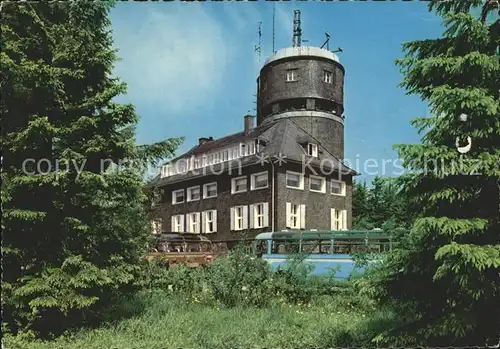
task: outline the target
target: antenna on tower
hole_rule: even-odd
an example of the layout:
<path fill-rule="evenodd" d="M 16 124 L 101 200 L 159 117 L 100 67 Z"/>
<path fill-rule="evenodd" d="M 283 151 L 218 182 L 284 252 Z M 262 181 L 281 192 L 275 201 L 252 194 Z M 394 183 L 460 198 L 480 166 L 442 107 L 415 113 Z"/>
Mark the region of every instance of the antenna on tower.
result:
<path fill-rule="evenodd" d="M 276 51 L 275 50 L 275 4 L 273 1 L 273 12 L 272 29 L 272 49 L 273 55 Z"/>
<path fill-rule="evenodd" d="M 325 31 L 326 39 L 326 40 L 321 47 L 322 49 L 326 44 L 326 49 L 329 50 L 329 43 L 330 35 L 326 32 Z"/>
<path fill-rule="evenodd" d="M 300 16 L 300 10 L 294 10 L 293 32 L 293 47 L 300 47 L 301 45 L 301 36 L 302 34 Z"/>
<path fill-rule="evenodd" d="M 262 22 L 258 22 L 258 35 L 259 39 L 258 40 L 258 45 L 255 45 L 255 47 L 254 51 L 258 52 L 258 61 L 260 65 L 261 55 L 261 28 Z"/>

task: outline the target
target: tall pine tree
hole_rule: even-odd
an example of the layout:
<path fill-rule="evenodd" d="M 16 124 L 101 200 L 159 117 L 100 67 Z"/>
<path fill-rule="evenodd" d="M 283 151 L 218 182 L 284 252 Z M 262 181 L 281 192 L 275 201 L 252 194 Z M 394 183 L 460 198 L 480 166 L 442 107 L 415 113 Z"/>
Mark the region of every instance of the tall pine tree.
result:
<path fill-rule="evenodd" d="M 28 330 L 41 334 L 58 331 L 98 314 L 100 307 L 131 287 L 138 261 L 149 230 L 149 222 L 145 209 L 146 198 L 142 190 L 144 165 L 173 154 L 180 140 L 172 139 L 149 146 L 136 146 L 134 138 L 134 128 L 138 121 L 133 106 L 117 104 L 113 99 L 126 91 L 125 85 L 111 75 L 116 56 L 113 49 L 108 14 L 111 2 L 80 1 L 43 3 L 3 4 L 2 15 L 3 48 L 1 54 L 3 95 L 1 104 L 4 151 L 2 182 L 3 222 L 3 277 L 2 300 L 4 320 L 13 331 Z"/>
<path fill-rule="evenodd" d="M 404 44 L 407 56 L 398 62 L 405 76 L 403 86 L 411 93 L 420 95 L 431 107 L 436 117 L 415 119 L 413 123 L 424 134 L 420 145 L 399 145 L 400 155 L 410 172 L 401 178 L 405 189 L 418 209 L 418 216 L 410 233 L 388 259 L 380 273 L 373 280 L 377 297 L 384 305 L 390 305 L 403 321 L 403 325 L 378 335 L 378 341 L 400 345 L 455 346 L 497 344 L 500 325 L 500 244 L 500 104 L 499 95 L 500 79 L 498 2 L 474 0 L 433 1 L 429 8 L 443 16 L 446 29 L 442 38 L 416 41 Z M 465 137 L 471 137 L 472 145 L 469 152 L 462 154 L 457 149 L 457 144 L 462 147 Z"/>

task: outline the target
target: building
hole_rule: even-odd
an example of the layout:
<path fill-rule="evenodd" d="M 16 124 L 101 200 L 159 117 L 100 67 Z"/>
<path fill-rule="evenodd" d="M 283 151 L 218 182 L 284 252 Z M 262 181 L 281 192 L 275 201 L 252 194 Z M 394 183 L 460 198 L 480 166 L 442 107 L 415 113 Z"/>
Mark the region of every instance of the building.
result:
<path fill-rule="evenodd" d="M 154 185 L 161 190 L 162 196 L 155 212 L 155 231 L 190 232 L 210 235 L 211 240 L 229 240 L 253 237 L 261 232 L 299 229 L 316 230 L 351 229 L 352 205 L 352 179 L 356 172 L 343 164 L 344 148 L 343 84 L 345 71 L 335 54 L 325 49 L 301 45 L 279 50 L 265 61 L 257 80 L 257 116 L 244 116 L 242 131 L 219 139 L 208 137 L 199 138 L 199 143 L 190 150 L 161 167 L 161 175 L 155 179 Z"/>

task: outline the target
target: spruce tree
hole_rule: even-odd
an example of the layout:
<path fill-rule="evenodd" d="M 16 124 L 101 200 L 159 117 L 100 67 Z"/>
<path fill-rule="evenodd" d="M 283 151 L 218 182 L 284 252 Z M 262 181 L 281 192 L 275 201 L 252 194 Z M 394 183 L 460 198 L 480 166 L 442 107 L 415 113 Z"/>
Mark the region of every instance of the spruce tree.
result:
<path fill-rule="evenodd" d="M 364 221 L 367 214 L 367 207 L 366 199 L 367 201 L 368 189 L 365 181 L 362 183 L 354 180 L 353 185 L 352 211 L 353 221 L 353 226 L 358 227 L 360 222 Z"/>
<path fill-rule="evenodd" d="M 111 2 L 95 2 L 7 3 L 2 8 L 3 49 L 1 53 L 2 75 L 2 136 L 4 152 L 2 180 L 3 228 L 3 276 L 2 299 L 4 321 L 12 331 L 29 330 L 39 335 L 58 331 L 98 315 L 103 306 L 133 287 L 135 273 L 150 227 L 146 209 L 142 175 L 145 165 L 172 155 L 181 140 L 172 139 L 149 146 L 137 146 L 134 139 L 134 131 L 138 118 L 132 105 L 121 105 L 113 99 L 126 91 L 126 86 L 111 74 L 117 57 L 113 49 L 108 14 Z"/>
<path fill-rule="evenodd" d="M 406 57 L 398 61 L 404 75 L 403 85 L 409 93 L 416 94 L 429 103 L 435 116 L 415 119 L 413 123 L 423 134 L 421 145 L 398 145 L 400 156 L 409 172 L 400 178 L 406 192 L 411 198 L 418 215 L 409 234 L 392 253 L 376 277 L 372 280 L 376 296 L 382 304 L 391 306 L 402 324 L 379 335 L 375 340 L 398 345 L 455 346 L 497 344 L 500 325 L 500 244 L 500 104 L 499 95 L 500 79 L 498 2 L 474 0 L 434 1 L 429 6 L 444 18 L 445 30 L 441 38 L 415 41 L 404 44 Z M 457 150 L 457 145 L 462 146 L 467 136 L 472 139 L 470 151 L 462 153 Z"/>

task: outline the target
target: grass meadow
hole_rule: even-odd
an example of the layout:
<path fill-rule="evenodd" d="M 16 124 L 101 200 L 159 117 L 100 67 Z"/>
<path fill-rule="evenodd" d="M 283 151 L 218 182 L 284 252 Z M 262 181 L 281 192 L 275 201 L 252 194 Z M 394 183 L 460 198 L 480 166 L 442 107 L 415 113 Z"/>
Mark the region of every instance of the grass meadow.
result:
<path fill-rule="evenodd" d="M 112 311 L 109 316 L 114 317 L 113 311 L 127 315 L 118 321 L 107 322 L 98 328 L 79 330 L 50 341 L 27 341 L 14 337 L 6 337 L 5 348 L 16 349 L 101 349 L 207 348 L 273 348 L 350 346 L 366 343 L 374 333 L 373 323 L 376 316 L 379 320 L 390 317 L 386 314 L 358 309 L 348 304 L 339 305 L 332 299 L 320 299 L 310 304 L 277 304 L 264 308 L 210 306 L 166 292 L 156 291 L 142 293 L 128 300 Z"/>
<path fill-rule="evenodd" d="M 372 300 L 362 294 L 355 280 L 338 282 L 331 276 L 311 278 L 307 269 L 297 264 L 291 263 L 289 268 L 280 273 L 272 272 L 267 262 L 235 251 L 224 258 L 219 258 L 205 268 L 193 269 L 182 266 L 174 266 L 167 270 L 158 264 L 145 266 L 137 281 L 138 291 L 106 308 L 102 318 L 99 322 L 60 334 L 49 340 L 37 340 L 21 335 L 4 337 L 4 348 L 11 349 L 124 349 L 202 348 L 206 349 L 235 348 L 269 348 L 374 346 L 371 340 L 389 324 L 394 322 L 391 314 L 376 308 Z"/>

